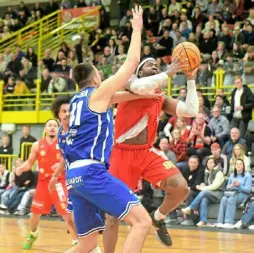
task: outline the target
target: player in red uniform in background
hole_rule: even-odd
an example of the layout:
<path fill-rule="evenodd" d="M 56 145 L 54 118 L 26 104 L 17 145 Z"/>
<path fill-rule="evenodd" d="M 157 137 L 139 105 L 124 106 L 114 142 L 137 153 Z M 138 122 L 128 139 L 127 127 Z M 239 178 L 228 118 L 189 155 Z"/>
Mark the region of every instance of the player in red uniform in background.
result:
<path fill-rule="evenodd" d="M 153 147 L 153 142 L 156 136 L 160 113 L 162 110 L 169 114 L 181 117 L 194 117 L 198 112 L 198 98 L 196 90 L 195 79 L 196 70 L 191 73 L 185 73 L 187 77 L 188 94 L 185 103 L 165 96 L 160 99 L 146 99 L 121 103 L 118 106 L 115 124 L 115 144 L 112 151 L 109 171 L 116 177 L 128 185 L 131 189 L 135 189 L 140 178 L 142 178 L 165 191 L 165 197 L 161 206 L 154 212 L 150 214 L 157 235 L 161 242 L 166 246 L 171 246 L 172 242 L 165 226 L 164 218 L 169 212 L 173 210 L 187 197 L 188 191 L 188 187 L 186 181 L 172 162 L 168 160 L 164 153 L 158 150 Z M 142 61 L 137 69 L 136 75 L 139 79 L 135 80 L 130 84 L 129 89 L 136 93 L 143 94 L 152 92 L 159 87 L 161 82 L 167 81 L 168 77 L 176 73 L 183 66 L 176 62 L 170 65 L 168 71 L 163 73 L 158 74 L 159 70 L 156 60 L 151 57 Z M 106 229 L 104 233 L 104 253 L 113 253 L 117 240 L 119 221 L 115 218 L 107 216 L 106 223 Z"/>
<path fill-rule="evenodd" d="M 45 137 L 33 144 L 28 160 L 19 168 L 16 173 L 20 174 L 23 172 L 31 169 L 36 161 L 38 161 L 38 173 L 39 171 L 38 181 L 34 198 L 32 203 L 31 212 L 30 224 L 31 232 L 28 237 L 25 241 L 23 247 L 25 249 L 31 249 L 34 242 L 38 236 L 38 227 L 40 216 L 43 214 L 49 214 L 52 206 L 54 204 L 57 211 L 63 218 L 67 225 L 73 239 L 74 243 L 77 238 L 75 230 L 75 226 L 71 217 L 66 211 L 67 203 L 67 198 L 66 177 L 64 172 L 59 176 L 54 190 L 51 193 L 48 189 L 48 185 L 52 176 L 54 172 L 53 167 L 58 164 L 61 158 L 61 152 L 59 148 L 57 140 L 58 122 L 52 119 L 46 122 L 45 127 Z"/>

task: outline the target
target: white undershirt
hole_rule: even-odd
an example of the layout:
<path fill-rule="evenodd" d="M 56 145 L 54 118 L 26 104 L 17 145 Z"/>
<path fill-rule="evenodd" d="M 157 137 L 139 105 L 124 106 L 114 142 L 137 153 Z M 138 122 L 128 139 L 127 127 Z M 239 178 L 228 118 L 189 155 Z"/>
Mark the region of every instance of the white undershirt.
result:
<path fill-rule="evenodd" d="M 239 88 L 241 89 L 237 89 L 235 93 L 234 102 L 234 108 L 235 106 L 233 116 L 235 118 L 242 118 L 242 113 L 239 109 L 238 111 L 235 109 L 237 106 L 241 106 L 241 97 L 243 93 L 243 88 Z"/>

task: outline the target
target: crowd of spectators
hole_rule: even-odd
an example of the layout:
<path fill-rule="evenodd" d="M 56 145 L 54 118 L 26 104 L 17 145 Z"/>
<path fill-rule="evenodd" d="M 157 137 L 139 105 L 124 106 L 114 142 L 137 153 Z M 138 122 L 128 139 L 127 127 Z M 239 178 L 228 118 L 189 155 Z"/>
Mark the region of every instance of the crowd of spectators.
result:
<path fill-rule="evenodd" d="M 195 119 L 189 119 L 179 118 L 161 113 L 157 137 L 153 145 L 158 148 L 178 167 L 187 181 L 191 191 L 186 202 L 187 207 L 181 210 L 186 216 L 182 224 L 194 224 L 189 218 L 199 210 L 200 216 L 197 226 L 212 226 L 207 219 L 207 206 L 213 203 L 220 203 L 217 222 L 219 227 L 230 228 L 234 227 L 236 208 L 245 201 L 247 217 L 242 219 L 237 227 L 247 226 L 252 221 L 247 222 L 249 210 L 253 209 L 253 202 L 247 200 L 251 192 L 251 168 L 254 164 L 247 152 L 253 152 L 254 128 L 250 123 L 254 106 L 254 96 L 248 84 L 254 84 L 254 8 L 248 10 L 244 8 L 244 1 L 240 0 L 229 1 L 205 0 L 188 1 L 184 4 L 171 0 L 171 4 L 166 8 L 157 0 L 154 5 L 144 11 L 144 30 L 143 37 L 142 58 L 155 57 L 162 72 L 166 69 L 172 52 L 175 46 L 184 41 L 190 41 L 199 46 L 202 56 L 202 60 L 196 80 L 199 86 L 215 86 L 214 72 L 219 68 L 223 68 L 225 72 L 224 79 L 224 88 L 228 85 L 235 85 L 230 97 L 226 97 L 221 89 L 217 89 L 215 96 L 208 98 L 202 94 L 202 90 L 198 90 L 199 102 L 199 113 Z M 36 88 L 35 79 L 41 79 L 41 93 L 51 93 L 75 90 L 75 85 L 71 78 L 73 68 L 77 63 L 86 62 L 92 62 L 97 67 L 103 80 L 114 74 L 125 60 L 129 45 L 132 30 L 131 25 L 131 11 L 127 10 L 123 14 L 117 28 L 109 27 L 109 14 L 104 15 L 99 27 L 89 34 L 88 42 L 84 33 L 77 35 L 71 44 L 62 42 L 55 58 L 50 49 L 46 49 L 42 60 L 37 61 L 37 56 L 33 48 L 29 48 L 24 53 L 18 45 L 13 53 L 7 47 L 4 54 L 0 55 L 0 72 L 5 83 L 5 94 L 13 93 L 17 95 L 33 92 Z M 149 209 L 154 195 L 157 190 L 152 188 L 146 181 L 142 181 L 143 187 L 136 193 L 142 195 L 144 205 Z M 185 85 L 184 75 L 179 74 L 173 77 L 173 85 L 180 87 L 177 99 L 185 101 L 187 91 Z M 12 213 L 19 213 L 20 208 L 8 208 L 8 200 L 3 207 Z M 9 150 L 8 141 L 3 138 L 1 150 Z M 62 8 L 69 8 L 68 1 L 62 1 Z M 5 190 L 9 190 L 10 180 L 4 184 Z M 6 173 L 3 169 L 2 177 L 7 178 Z M 170 217 L 177 215 L 175 210 Z M 105 7 L 105 14 L 110 10 Z M 78 4 L 86 4 L 80 0 Z M 27 191 L 33 189 L 26 186 Z M 28 193 L 26 199 L 33 193 Z M 158 192 L 161 197 L 164 193 Z"/>

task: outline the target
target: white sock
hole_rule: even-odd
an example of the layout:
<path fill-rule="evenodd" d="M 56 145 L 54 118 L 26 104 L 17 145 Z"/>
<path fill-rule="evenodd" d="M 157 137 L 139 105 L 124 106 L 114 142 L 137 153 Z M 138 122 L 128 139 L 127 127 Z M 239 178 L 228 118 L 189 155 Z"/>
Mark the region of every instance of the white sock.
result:
<path fill-rule="evenodd" d="M 154 214 L 155 221 L 156 219 L 158 221 L 163 219 L 167 216 L 163 214 L 158 210 L 160 209 L 157 209 Z"/>
<path fill-rule="evenodd" d="M 90 253 L 102 253 L 99 246 L 98 246 Z"/>
<path fill-rule="evenodd" d="M 33 237 L 37 237 L 38 235 L 38 228 L 37 230 L 33 232 L 31 230 L 31 234 Z"/>
<path fill-rule="evenodd" d="M 78 239 L 74 239 L 76 240 L 72 240 L 72 246 L 76 245 L 78 243 Z"/>

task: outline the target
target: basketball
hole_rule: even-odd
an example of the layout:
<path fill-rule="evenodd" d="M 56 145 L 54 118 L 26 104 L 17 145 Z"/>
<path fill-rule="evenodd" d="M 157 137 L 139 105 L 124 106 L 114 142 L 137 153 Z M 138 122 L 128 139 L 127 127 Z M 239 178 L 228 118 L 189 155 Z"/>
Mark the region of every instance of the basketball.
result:
<path fill-rule="evenodd" d="M 187 71 L 191 71 L 198 67 L 200 65 L 201 59 L 200 51 L 198 47 L 194 44 L 189 42 L 185 42 L 181 43 L 174 48 L 172 55 L 172 61 L 177 57 L 180 55 L 183 55 L 180 57 L 184 57 L 187 56 L 188 62 L 187 64 L 189 65 L 182 70 Z"/>

